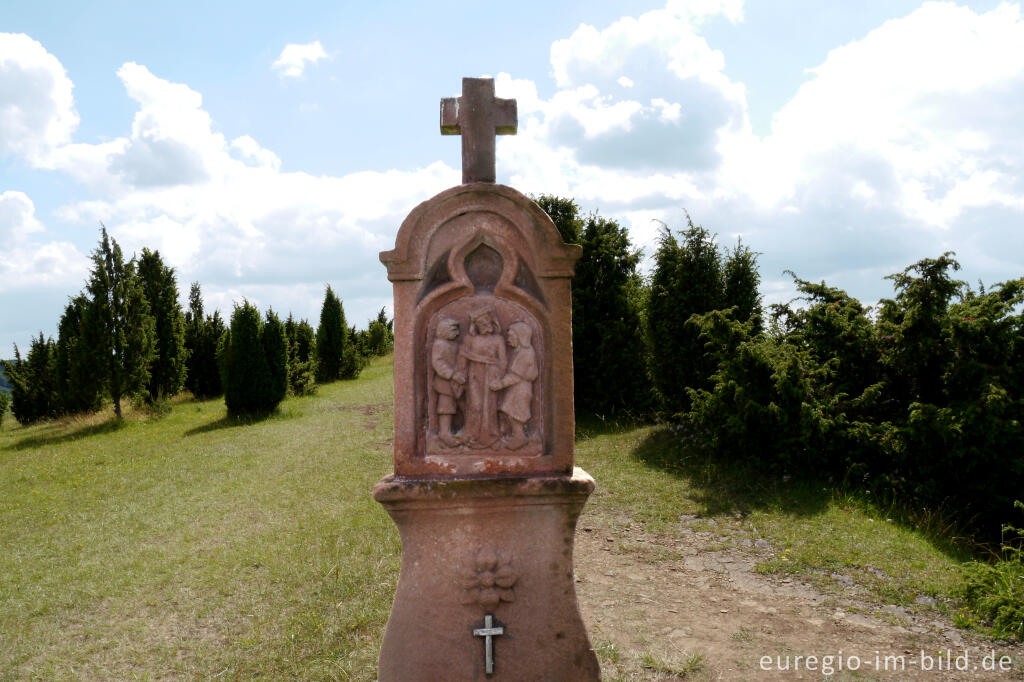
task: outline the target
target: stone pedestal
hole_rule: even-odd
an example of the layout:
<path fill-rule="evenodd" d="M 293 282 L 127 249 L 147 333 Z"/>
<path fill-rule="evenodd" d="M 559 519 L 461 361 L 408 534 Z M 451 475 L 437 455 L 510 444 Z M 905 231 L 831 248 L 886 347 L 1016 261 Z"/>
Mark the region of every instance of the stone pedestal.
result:
<path fill-rule="evenodd" d="M 494 184 L 494 135 L 516 132 L 516 102 L 495 98 L 492 79 L 463 79 L 463 96 L 441 101 L 441 132 L 463 135 L 463 182 L 416 206 L 399 228 L 394 249 L 379 254 L 394 288 L 395 474 L 380 481 L 372 492 L 398 526 L 402 541 L 402 569 L 379 660 L 380 682 L 409 681 L 517 680 L 588 681 L 599 679 L 599 667 L 580 617 L 574 588 L 573 549 L 576 520 L 595 483 L 584 471 L 574 468 L 574 433 L 571 278 L 582 247 L 564 243 L 549 216 L 534 202 L 512 188 Z"/>
<path fill-rule="evenodd" d="M 403 544 L 401 573 L 380 656 L 379 681 L 526 680 L 579 681 L 599 679 L 599 667 L 580 616 L 574 587 L 573 550 L 576 521 L 594 486 L 593 478 L 577 467 L 571 475 L 555 474 L 502 478 L 422 480 L 387 476 L 375 486 L 373 494 L 398 526 Z M 486 673 L 486 647 L 485 624 L 503 631 L 491 638 L 493 673 Z"/>

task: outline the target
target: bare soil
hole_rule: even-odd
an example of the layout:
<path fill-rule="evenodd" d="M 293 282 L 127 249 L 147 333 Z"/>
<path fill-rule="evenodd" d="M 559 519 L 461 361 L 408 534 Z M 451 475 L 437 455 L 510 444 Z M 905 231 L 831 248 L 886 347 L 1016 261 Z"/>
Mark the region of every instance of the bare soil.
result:
<path fill-rule="evenodd" d="M 579 522 L 575 554 L 576 585 L 582 613 L 607 680 L 983 680 L 1024 679 L 1024 645 L 989 640 L 971 630 L 957 629 L 943 612 L 950 610 L 922 595 L 911 606 L 878 603 L 848 576 L 836 574 L 811 578 L 757 573 L 756 563 L 776 557 L 776 551 L 764 540 L 753 541 L 732 529 L 721 536 L 702 519 L 684 519 L 681 533 L 666 536 L 653 535 L 624 519 L 611 519 L 585 511 Z M 1011 657 L 1010 671 L 997 669 L 1002 655 Z M 994 651 L 995 671 L 984 670 Z"/>

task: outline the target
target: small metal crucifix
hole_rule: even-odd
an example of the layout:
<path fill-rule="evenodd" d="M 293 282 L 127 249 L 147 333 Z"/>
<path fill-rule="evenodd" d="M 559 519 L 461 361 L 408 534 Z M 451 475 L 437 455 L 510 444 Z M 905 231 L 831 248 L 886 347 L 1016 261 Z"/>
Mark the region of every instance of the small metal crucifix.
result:
<path fill-rule="evenodd" d="M 463 78 L 462 96 L 457 98 L 442 98 L 440 113 L 440 126 L 442 135 L 462 135 L 462 182 L 495 182 L 496 174 L 495 163 L 495 135 L 500 134 L 515 134 L 517 130 L 517 100 L 495 98 L 494 81 L 490 78 Z"/>
<path fill-rule="evenodd" d="M 505 631 L 503 626 L 494 626 L 493 614 L 486 614 L 484 618 L 484 627 L 473 629 L 473 635 L 477 637 L 483 637 L 485 641 L 485 675 L 491 675 L 494 671 L 494 657 L 493 638 L 504 634 Z"/>

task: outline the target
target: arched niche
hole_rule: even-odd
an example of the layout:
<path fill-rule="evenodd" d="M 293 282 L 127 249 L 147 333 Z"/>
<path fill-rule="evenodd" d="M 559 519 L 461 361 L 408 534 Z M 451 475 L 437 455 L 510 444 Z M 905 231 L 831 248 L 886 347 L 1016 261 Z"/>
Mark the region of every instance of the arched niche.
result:
<path fill-rule="evenodd" d="M 452 188 L 415 208 L 400 228 L 395 250 L 380 253 L 395 288 L 395 474 L 479 475 L 571 470 L 573 433 L 570 280 L 580 247 L 563 243 L 549 217 L 536 204 L 513 189 L 484 182 Z M 479 370 L 483 364 L 493 371 L 488 381 L 503 381 L 486 410 L 498 409 L 498 435 L 493 439 L 482 438 L 476 425 L 477 406 L 482 405 Z M 490 307 L 500 330 L 478 335 L 472 321 L 474 312 Z M 511 344 L 508 331 L 519 324 L 515 337 L 528 336 L 528 349 Z M 474 370 L 473 391 L 451 377 L 469 373 Z M 448 338 L 452 322 L 458 326 L 456 338 Z"/>

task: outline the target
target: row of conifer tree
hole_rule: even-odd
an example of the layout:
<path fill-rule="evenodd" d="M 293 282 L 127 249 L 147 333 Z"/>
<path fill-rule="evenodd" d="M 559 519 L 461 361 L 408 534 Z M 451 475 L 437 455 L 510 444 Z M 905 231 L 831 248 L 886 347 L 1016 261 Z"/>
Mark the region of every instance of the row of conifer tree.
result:
<path fill-rule="evenodd" d="M 871 309 L 839 289 L 793 277 L 803 301 L 762 309 L 757 254 L 741 242 L 725 250 L 716 244 L 716 235 L 689 220 L 682 231 L 662 229 L 648 278 L 638 272 L 640 256 L 623 225 L 597 214 L 583 215 L 572 199 L 544 195 L 535 199 L 550 214 L 564 241 L 583 245 L 573 284 L 573 353 L 577 412 L 605 418 L 659 418 L 677 423 L 703 448 L 724 460 L 738 459 L 787 477 L 811 472 L 933 508 L 946 508 L 984 534 L 1008 520 L 1024 479 L 1024 278 L 976 291 L 951 276 L 960 267 L 950 254 L 923 260 L 891 276 L 897 295 Z M 382 312 L 364 333 L 346 327 L 340 302 L 328 286 L 317 332 L 307 322 L 280 321 L 271 310 L 263 316 L 248 302 L 236 307 L 228 328 L 218 315 L 204 316 L 198 285 L 193 286 L 188 313 L 178 311 L 173 273 L 149 250 L 127 264 L 104 230 L 85 292 L 68 302 L 56 343 L 38 337 L 25 361 L 17 355 L 7 372 L 14 384 L 14 413 L 20 422 L 97 408 L 103 391 L 118 410 L 121 397 L 139 393 L 156 402 L 186 387 L 200 398 L 224 392 L 229 411 L 238 414 L 269 409 L 287 393 L 308 393 L 318 382 L 358 375 L 367 356 L 391 350 L 391 329 Z"/>
<path fill-rule="evenodd" d="M 691 315 L 732 308 L 734 319 L 761 326 L 761 300 L 757 255 L 740 241 L 732 248 L 719 248 L 715 235 L 688 219 L 687 228 L 677 235 L 663 225 L 653 271 L 646 282 L 638 270 L 642 253 L 629 240 L 628 230 L 615 220 L 593 213 L 585 216 L 571 198 L 544 195 L 533 198 L 551 217 L 564 241 L 583 246 L 572 286 L 573 346 L 576 411 L 604 418 L 644 418 L 676 414 L 688 405 L 687 389 L 714 371 L 703 358 L 703 345 L 696 330 L 686 324 Z"/>
<path fill-rule="evenodd" d="M 791 276 L 799 296 L 791 302 L 761 307 L 757 255 L 741 243 L 725 250 L 716 245 L 714 235 L 688 219 L 683 231 L 661 230 L 650 276 L 643 280 L 637 273 L 638 256 L 620 225 L 597 216 L 582 217 L 571 199 L 540 197 L 565 239 L 584 246 L 573 285 L 573 330 L 577 409 L 605 419 L 659 419 L 671 423 L 633 454 L 649 464 L 748 489 L 750 500 L 801 490 L 833 489 L 874 500 L 875 507 L 951 536 L 949 544 L 976 543 L 998 563 L 975 562 L 965 565 L 963 595 L 997 636 L 1024 639 L 1024 502 L 1024 277 L 976 289 L 954 277 L 960 266 L 951 253 L 925 258 L 889 276 L 895 295 L 869 308 L 841 289 Z"/>
<path fill-rule="evenodd" d="M 824 480 L 919 510 L 935 511 L 965 534 L 997 543 L 1004 523 L 1021 526 L 1015 504 L 1024 489 L 1024 277 L 974 289 L 954 276 L 960 266 L 951 253 L 924 259 L 890 276 L 896 295 L 869 308 L 841 289 L 792 277 L 799 297 L 788 303 L 762 307 L 756 253 L 740 242 L 724 250 L 716 244 L 716 235 L 689 220 L 680 232 L 662 228 L 648 278 L 638 275 L 639 255 L 618 223 L 595 215 L 583 217 L 573 200 L 542 195 L 537 201 L 548 211 L 565 240 L 583 245 L 573 284 L 573 346 L 577 411 L 606 419 L 659 419 L 673 423 L 682 440 L 658 449 L 667 464 L 677 468 L 688 458 L 746 467 L 775 480 Z"/>
<path fill-rule="evenodd" d="M 139 257 L 126 260 L 119 246 L 103 227 L 98 248 L 92 253 L 92 268 L 84 290 L 70 299 L 60 320 L 56 342 L 40 333 L 24 358 L 15 344 L 13 361 L 1 361 L 11 387 L 11 410 L 19 423 L 26 424 L 63 415 L 98 411 L 108 398 L 117 417 L 121 418 L 123 400 L 140 400 L 158 408 L 186 388 L 198 399 L 223 395 L 230 415 L 249 415 L 271 412 L 287 394 L 310 394 L 318 383 L 357 377 L 372 356 L 389 354 L 393 345 L 392 324 L 383 309 L 364 331 L 346 325 L 342 302 L 327 285 L 318 329 L 290 314 L 284 323 L 272 309 L 263 314 L 247 300 L 236 306 L 228 324 L 217 311 L 205 315 L 199 282 L 192 283 L 187 312 L 180 307 L 175 271 L 164 263 L 158 251 L 144 249 Z"/>

